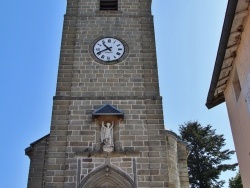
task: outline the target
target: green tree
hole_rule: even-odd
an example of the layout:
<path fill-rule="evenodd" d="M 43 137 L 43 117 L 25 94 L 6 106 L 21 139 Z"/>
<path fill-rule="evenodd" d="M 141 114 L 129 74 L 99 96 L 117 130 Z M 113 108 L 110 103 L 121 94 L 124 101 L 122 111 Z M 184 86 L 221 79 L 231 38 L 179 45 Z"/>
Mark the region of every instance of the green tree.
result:
<path fill-rule="evenodd" d="M 179 129 L 182 140 L 190 143 L 190 154 L 188 158 L 188 165 L 189 179 L 191 188 L 218 188 L 222 187 L 225 181 L 219 180 L 219 177 L 222 172 L 229 170 L 235 170 L 235 167 L 239 164 L 223 164 L 221 163 L 232 158 L 230 157 L 236 152 L 228 149 L 222 150 L 225 145 L 225 140 L 223 135 L 217 135 L 214 129 L 209 125 L 202 127 L 201 124 L 196 121 L 193 122 L 189 122 L 184 124 L 185 125 L 180 125 Z"/>
<path fill-rule="evenodd" d="M 237 172 L 236 176 L 229 179 L 229 188 L 243 188 L 241 177 L 239 172 L 238 174 Z"/>

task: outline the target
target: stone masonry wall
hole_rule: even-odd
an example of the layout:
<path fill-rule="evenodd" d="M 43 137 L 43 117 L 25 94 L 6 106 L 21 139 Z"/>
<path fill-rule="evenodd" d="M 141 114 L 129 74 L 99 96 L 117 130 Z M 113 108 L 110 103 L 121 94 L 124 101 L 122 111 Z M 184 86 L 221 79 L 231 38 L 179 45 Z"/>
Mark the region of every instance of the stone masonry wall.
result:
<path fill-rule="evenodd" d="M 189 187 L 189 183 L 188 166 L 187 162 L 189 151 L 189 150 L 186 143 L 179 141 L 177 145 L 178 153 L 178 165 L 179 175 L 180 183 L 180 187 Z"/>
<path fill-rule="evenodd" d="M 167 157 L 168 161 L 167 164 L 169 176 L 169 187 L 171 188 L 180 187 L 179 173 L 178 166 L 177 145 L 177 138 L 174 136 L 176 135 L 168 134 L 168 132 L 166 136 L 167 146 Z"/>
<path fill-rule="evenodd" d="M 125 115 L 124 120 L 116 124 L 116 125 L 120 133 L 116 141 L 115 152 L 121 152 L 126 151 L 131 152 L 140 151 L 140 159 L 138 159 L 138 185 L 145 186 L 150 186 L 152 180 L 158 185 L 164 186 L 164 181 L 166 181 L 167 171 L 165 170 L 166 156 L 164 137 L 164 131 L 163 131 L 161 101 L 155 100 L 149 100 L 145 102 L 144 100 L 113 100 L 109 101 L 87 100 L 84 101 L 76 100 L 71 102 L 70 108 L 69 123 L 67 138 L 68 143 L 67 150 L 66 166 L 68 166 L 64 174 L 70 174 L 70 176 L 66 177 L 68 184 L 75 184 L 76 179 L 71 176 L 77 177 L 76 170 L 77 160 L 75 157 L 76 153 L 83 153 L 87 150 L 91 152 L 96 152 L 96 146 L 101 143 L 100 136 L 100 125 L 97 125 L 93 120 L 91 115 L 94 109 L 96 109 L 105 104 L 110 104 L 123 111 Z M 152 173 L 154 174 L 153 179 L 149 179 Z M 146 108 L 149 103 L 150 105 L 150 109 Z M 121 170 L 126 171 L 117 165 Z M 92 162 L 93 166 L 97 165 Z M 119 161 L 123 159 L 115 159 Z M 130 176 L 134 176 L 131 173 Z"/>
<path fill-rule="evenodd" d="M 29 151 L 25 153 L 30 157 L 30 163 L 29 176 L 27 188 L 40 188 L 44 186 L 44 176 L 45 162 L 47 155 L 47 150 L 49 141 L 49 137 L 47 136 L 43 138 L 39 141 L 39 142 L 33 145 L 31 143 L 32 147 L 28 148 Z"/>
<path fill-rule="evenodd" d="M 78 2 L 74 1 L 68 1 L 68 8 L 65 17 L 62 45 L 58 77 L 57 95 L 62 96 L 71 96 L 80 97 L 99 96 L 159 96 L 159 92 L 157 68 L 155 48 L 153 21 L 147 6 L 151 5 L 149 1 L 141 2 L 137 0 L 131 1 L 122 1 L 121 6 L 137 11 L 136 14 L 126 9 L 113 13 L 98 10 L 98 1 L 89 1 L 90 2 L 82 1 Z M 123 39 L 129 47 L 129 53 L 126 59 L 118 64 L 109 66 L 97 63 L 90 57 L 91 51 L 90 46 L 99 36 L 113 36 Z M 142 7 L 147 7 L 143 13 Z M 78 10 L 75 6 L 79 3 Z"/>

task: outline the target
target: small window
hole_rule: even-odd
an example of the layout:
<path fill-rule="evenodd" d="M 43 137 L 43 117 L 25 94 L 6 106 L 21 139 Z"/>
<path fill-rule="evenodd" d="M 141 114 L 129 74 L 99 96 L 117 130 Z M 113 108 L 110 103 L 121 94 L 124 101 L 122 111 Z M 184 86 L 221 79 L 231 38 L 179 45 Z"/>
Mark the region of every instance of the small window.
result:
<path fill-rule="evenodd" d="M 237 71 L 236 69 L 235 72 L 233 80 L 233 86 L 235 94 L 236 100 L 238 101 L 241 91 L 241 87 Z"/>
<path fill-rule="evenodd" d="M 100 10 L 118 10 L 118 0 L 100 0 Z"/>

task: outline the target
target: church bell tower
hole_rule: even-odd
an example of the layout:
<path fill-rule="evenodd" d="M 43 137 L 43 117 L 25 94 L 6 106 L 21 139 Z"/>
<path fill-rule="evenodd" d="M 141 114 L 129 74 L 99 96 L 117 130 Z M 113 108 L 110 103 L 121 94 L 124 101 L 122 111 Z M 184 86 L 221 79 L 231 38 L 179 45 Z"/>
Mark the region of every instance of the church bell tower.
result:
<path fill-rule="evenodd" d="M 53 99 L 53 107 L 50 133 L 29 145 L 25 152 L 31 159 L 28 183 L 28 188 L 149 188 L 153 187 L 170 188 L 188 188 L 187 161 L 187 145 L 177 139 L 176 135 L 170 131 L 165 130 L 163 121 L 162 100 L 159 90 L 153 18 L 151 14 L 151 0 L 67 0 L 67 9 L 64 20 L 56 94 Z"/>

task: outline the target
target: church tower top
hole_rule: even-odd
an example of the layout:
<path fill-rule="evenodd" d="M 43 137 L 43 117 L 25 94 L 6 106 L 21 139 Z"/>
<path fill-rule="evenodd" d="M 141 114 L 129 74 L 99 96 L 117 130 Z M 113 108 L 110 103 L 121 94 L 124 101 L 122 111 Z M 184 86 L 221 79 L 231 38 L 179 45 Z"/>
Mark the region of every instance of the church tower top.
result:
<path fill-rule="evenodd" d="M 109 14 L 117 14 L 134 15 L 151 14 L 151 4 L 152 0 L 125 0 L 127 1 L 119 0 L 67 0 L 67 5 L 68 9 L 67 10 L 67 14 L 89 15 L 97 14 L 107 14 L 107 12 L 105 13 L 103 12 L 108 10 Z"/>
<path fill-rule="evenodd" d="M 155 45 L 153 19 L 151 13 L 151 0 L 128 0 L 124 1 L 120 0 L 68 0 L 67 11 L 65 18 L 63 32 L 56 96 L 59 97 L 80 97 L 113 99 L 133 97 L 140 98 L 159 98 L 159 89 Z M 116 6 L 118 10 L 114 10 Z"/>

